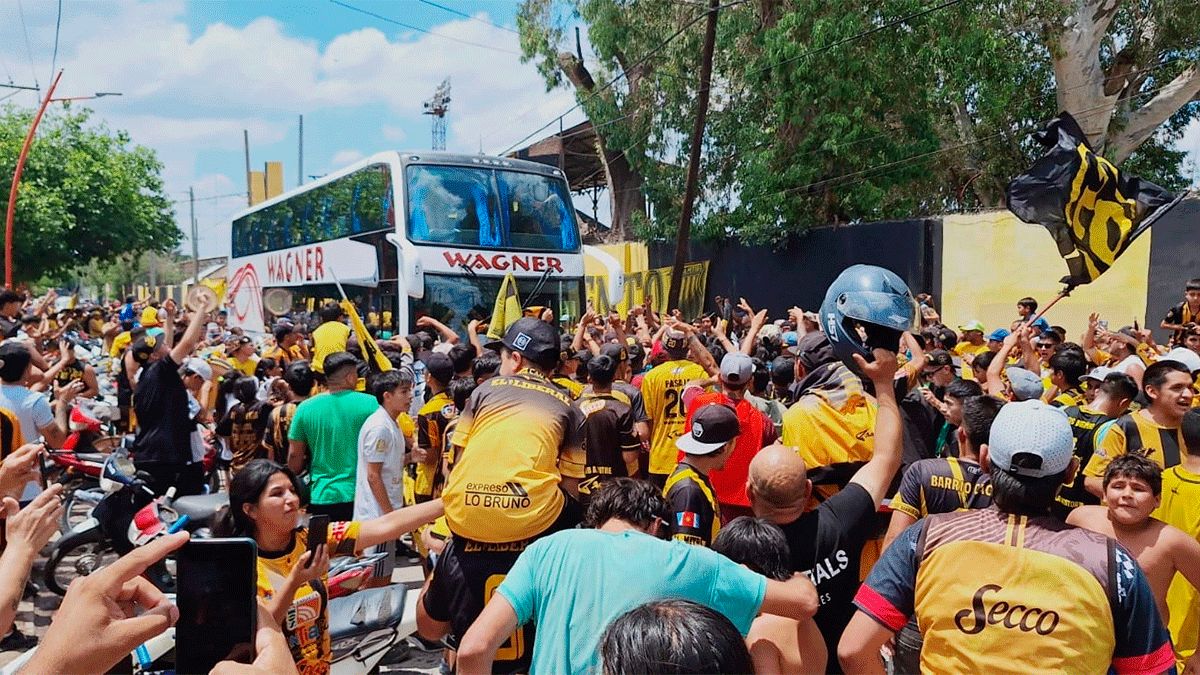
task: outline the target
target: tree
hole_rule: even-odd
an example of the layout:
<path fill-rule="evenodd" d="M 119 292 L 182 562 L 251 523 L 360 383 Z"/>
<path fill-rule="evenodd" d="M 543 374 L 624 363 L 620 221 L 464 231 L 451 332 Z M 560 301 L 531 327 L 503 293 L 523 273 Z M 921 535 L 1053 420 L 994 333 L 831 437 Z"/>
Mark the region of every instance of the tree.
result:
<path fill-rule="evenodd" d="M 1005 185 L 1041 152 L 1027 136 L 1063 108 L 1079 118 L 1095 147 L 1128 171 L 1176 190 L 1188 183 L 1180 170 L 1185 155 L 1173 147 L 1188 123 L 1200 116 L 1200 32 L 1200 4 L 1192 0 L 969 0 L 946 6 L 929 0 L 757 0 L 723 6 L 714 67 L 713 103 L 706 134 L 702 201 L 693 230 L 697 238 L 722 239 L 731 236 L 754 243 L 779 243 L 816 225 L 933 215 L 980 207 L 1003 207 Z M 682 152 L 693 114 L 701 28 L 695 25 L 704 4 L 658 0 L 524 0 L 519 24 L 525 57 L 536 61 L 549 87 L 571 85 L 600 138 L 600 151 L 610 165 L 613 153 L 629 163 L 657 217 L 651 222 L 630 218 L 642 237 L 674 239 L 684 165 Z M 584 23 L 597 61 L 586 66 L 568 47 L 567 30 L 573 21 Z M 638 182 L 610 175 L 610 192 L 627 198 Z M 600 85 L 619 75 L 616 85 L 602 90 Z"/>
<path fill-rule="evenodd" d="M 172 202 L 163 194 L 162 166 L 151 149 L 134 145 L 126 131 L 111 132 L 103 123 L 92 123 L 90 110 L 67 108 L 44 117 L 30 152 L 19 189 L 14 222 L 14 279 L 28 281 L 60 273 L 97 261 L 111 260 L 120 255 L 172 250 L 182 238 L 174 222 Z M 7 199 L 17 157 L 33 112 L 9 106 L 0 113 L 0 193 Z"/>

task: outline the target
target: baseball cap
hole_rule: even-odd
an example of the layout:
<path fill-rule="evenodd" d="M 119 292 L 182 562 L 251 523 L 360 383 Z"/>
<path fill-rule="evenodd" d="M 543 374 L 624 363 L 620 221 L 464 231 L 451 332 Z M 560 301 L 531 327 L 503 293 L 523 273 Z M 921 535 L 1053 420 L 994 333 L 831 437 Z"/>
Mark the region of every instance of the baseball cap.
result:
<path fill-rule="evenodd" d="M 152 332 L 147 332 L 132 343 L 130 349 L 136 362 L 142 364 L 146 363 L 154 352 L 162 342 L 161 335 L 152 334 Z"/>
<path fill-rule="evenodd" d="M 1010 329 L 1002 328 L 998 328 L 987 335 L 986 339 L 990 341 L 996 341 L 1001 342 L 1007 338 L 1011 333 Z"/>
<path fill-rule="evenodd" d="M 810 332 L 800 338 L 797 345 L 786 350 L 801 363 L 806 372 L 813 372 L 818 366 L 834 362 L 838 360 L 833 351 L 827 336 L 821 332 Z"/>
<path fill-rule="evenodd" d="M 991 425 L 988 446 L 990 461 L 994 467 L 1015 475 L 1032 478 L 1055 476 L 1063 473 L 1070 464 L 1073 454 L 1073 437 L 1069 421 L 1062 411 L 1038 400 L 1028 400 L 1004 404 Z"/>
<path fill-rule="evenodd" d="M 535 363 L 546 367 L 554 365 L 558 358 L 560 345 L 558 333 L 553 325 L 536 318 L 524 317 L 513 323 L 508 329 L 502 339 L 489 342 L 486 347 L 497 351 L 503 346 L 514 352 L 521 354 Z"/>
<path fill-rule="evenodd" d="M 207 381 L 211 381 L 213 377 L 213 372 L 211 367 L 204 359 L 194 357 L 185 360 L 184 365 L 185 369 L 200 376 Z"/>
<path fill-rule="evenodd" d="M 687 351 L 687 336 L 684 332 L 672 329 L 668 329 L 664 334 L 662 340 L 662 346 L 668 353 L 675 354 Z"/>
<path fill-rule="evenodd" d="M 931 367 L 938 368 L 946 366 L 954 366 L 953 356 L 947 351 L 942 349 L 935 349 L 926 353 L 927 367 Z"/>
<path fill-rule="evenodd" d="M 448 355 L 436 352 L 431 352 L 422 359 L 428 374 L 435 380 L 444 384 L 448 384 L 454 377 L 456 373 L 452 361 Z"/>
<path fill-rule="evenodd" d="M 964 324 L 959 326 L 959 330 L 962 332 L 973 331 L 984 332 L 985 328 L 982 322 L 976 319 L 973 319 Z"/>
<path fill-rule="evenodd" d="M 1200 371 L 1200 355 L 1190 349 L 1183 347 L 1176 347 L 1160 358 L 1160 361 L 1171 360 L 1183 364 L 1190 372 L 1194 374 Z"/>
<path fill-rule="evenodd" d="M 1083 379 L 1090 379 L 1103 382 L 1109 374 L 1120 372 L 1112 368 L 1104 366 L 1098 366 L 1087 373 Z"/>
<path fill-rule="evenodd" d="M 1016 401 L 1035 401 L 1040 399 L 1044 392 L 1044 388 L 1041 378 L 1036 374 L 1024 368 L 1014 366 L 1007 368 L 1006 372 Z"/>
<path fill-rule="evenodd" d="M 720 366 L 720 380 L 728 384 L 735 385 L 742 385 L 749 381 L 753 373 L 754 368 L 753 359 L 748 355 L 738 352 L 732 352 L 725 355 L 722 359 Z"/>
<path fill-rule="evenodd" d="M 688 455 L 707 455 L 718 451 L 727 443 L 739 435 L 739 425 L 736 413 L 726 405 L 712 403 L 703 406 L 696 411 L 692 419 L 691 432 L 676 439 L 676 447 Z"/>
<path fill-rule="evenodd" d="M 628 351 L 625 346 L 617 343 L 607 343 L 600 347 L 600 354 L 611 358 L 617 364 L 628 360 L 629 356 Z"/>
<path fill-rule="evenodd" d="M 787 331 L 782 334 L 782 343 L 786 346 L 796 346 L 799 341 L 799 334 L 795 331 Z"/>

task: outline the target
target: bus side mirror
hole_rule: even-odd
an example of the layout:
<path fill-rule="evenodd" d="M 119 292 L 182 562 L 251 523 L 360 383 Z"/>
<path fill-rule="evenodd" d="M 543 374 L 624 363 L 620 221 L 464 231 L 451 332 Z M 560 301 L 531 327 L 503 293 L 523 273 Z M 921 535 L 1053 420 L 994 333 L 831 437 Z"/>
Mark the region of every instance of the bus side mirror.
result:
<path fill-rule="evenodd" d="M 398 268 L 399 276 L 403 281 L 408 297 L 418 299 L 424 297 L 424 269 L 416 248 L 400 238 L 395 233 L 388 233 L 385 237 L 387 241 L 397 248 L 398 256 Z"/>
<path fill-rule="evenodd" d="M 607 276 L 605 291 L 610 302 L 614 307 L 621 302 L 624 296 L 625 277 L 623 267 L 616 258 L 596 246 L 584 245 L 582 249 L 585 256 L 592 258 L 602 265 Z"/>

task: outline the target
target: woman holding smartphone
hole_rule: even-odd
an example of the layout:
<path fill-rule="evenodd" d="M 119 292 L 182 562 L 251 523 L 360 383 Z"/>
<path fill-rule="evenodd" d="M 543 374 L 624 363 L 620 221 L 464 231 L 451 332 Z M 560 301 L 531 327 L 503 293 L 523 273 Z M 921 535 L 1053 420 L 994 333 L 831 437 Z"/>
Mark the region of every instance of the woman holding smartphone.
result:
<path fill-rule="evenodd" d="M 300 673 L 324 673 L 329 671 L 331 655 L 328 621 L 327 573 L 330 555 L 354 555 L 366 548 L 395 539 L 443 515 L 442 501 L 438 500 L 404 508 L 372 520 L 328 523 L 326 540 L 309 548 L 308 529 L 303 523 L 303 489 L 297 477 L 287 467 L 266 459 L 255 459 L 233 477 L 229 490 L 230 506 L 217 528 L 218 536 L 251 537 L 258 545 L 258 598 L 264 607 L 282 627 Z"/>

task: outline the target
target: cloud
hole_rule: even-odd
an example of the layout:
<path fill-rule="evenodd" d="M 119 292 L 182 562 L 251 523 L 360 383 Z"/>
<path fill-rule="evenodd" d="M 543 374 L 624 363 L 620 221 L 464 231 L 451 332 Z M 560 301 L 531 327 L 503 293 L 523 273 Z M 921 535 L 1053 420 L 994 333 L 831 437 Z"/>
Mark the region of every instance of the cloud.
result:
<path fill-rule="evenodd" d="M 407 137 L 405 130 L 397 126 L 391 125 L 383 125 L 381 128 L 381 133 L 384 139 L 394 142 L 399 142 L 404 141 Z"/>
<path fill-rule="evenodd" d="M 334 154 L 331 160 L 331 164 L 333 168 L 340 168 L 357 161 L 365 156 L 362 152 L 356 149 L 343 149 Z"/>

